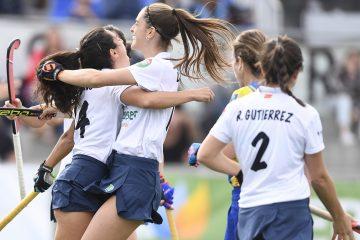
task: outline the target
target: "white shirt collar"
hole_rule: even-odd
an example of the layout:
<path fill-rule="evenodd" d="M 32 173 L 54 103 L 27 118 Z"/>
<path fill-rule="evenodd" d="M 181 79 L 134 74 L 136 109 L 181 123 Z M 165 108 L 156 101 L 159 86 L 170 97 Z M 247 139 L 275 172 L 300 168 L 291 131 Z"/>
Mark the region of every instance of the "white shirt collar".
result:
<path fill-rule="evenodd" d="M 277 93 L 283 93 L 283 91 L 279 88 L 281 87 L 274 87 L 276 88 L 272 87 L 264 86 L 259 86 L 258 90 L 261 92 Z"/>

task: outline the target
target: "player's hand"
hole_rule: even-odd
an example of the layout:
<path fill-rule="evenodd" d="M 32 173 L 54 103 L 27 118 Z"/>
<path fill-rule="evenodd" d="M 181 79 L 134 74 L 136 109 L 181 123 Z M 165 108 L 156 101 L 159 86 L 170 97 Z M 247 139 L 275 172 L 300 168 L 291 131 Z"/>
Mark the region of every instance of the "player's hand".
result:
<path fill-rule="evenodd" d="M 204 87 L 206 88 L 202 88 L 187 90 L 190 91 L 191 91 L 193 101 L 204 102 L 209 102 L 214 100 L 215 95 L 213 91 L 208 87 Z"/>
<path fill-rule="evenodd" d="M 160 176 L 160 180 L 162 191 L 162 196 L 161 200 L 160 205 L 162 205 L 167 209 L 173 209 L 172 204 L 173 204 L 174 192 L 174 188 L 170 186 L 171 185 L 167 182 L 166 182 L 164 177 L 162 176 Z"/>
<path fill-rule="evenodd" d="M 351 218 L 348 216 L 344 214 L 343 215 L 343 216 L 335 220 L 333 224 L 334 229 L 334 233 L 332 239 L 333 240 L 355 240 L 355 236 L 354 238 L 351 222 Z"/>
<path fill-rule="evenodd" d="M 193 143 L 190 147 L 188 151 L 188 164 L 191 166 L 198 167 L 200 165 L 197 159 L 197 154 L 199 149 L 201 145 L 200 143 Z"/>
<path fill-rule="evenodd" d="M 8 101 L 5 101 L 5 105 L 2 107 L 9 108 L 21 108 L 23 107 L 22 103 L 20 99 L 16 98 L 11 104 L 10 101 L 6 100 Z M 14 120 L 18 117 L 14 116 L 8 116 L 6 117 L 10 120 Z"/>
<path fill-rule="evenodd" d="M 43 110 L 42 114 L 38 117 L 40 120 L 51 120 L 54 116 L 55 118 L 58 112 L 58 109 L 51 107 L 47 107 L 43 109 L 41 110 Z"/>
<path fill-rule="evenodd" d="M 37 72 L 37 76 L 39 80 L 44 81 L 42 80 L 49 81 L 56 81 L 59 79 L 57 78 L 59 73 L 64 70 L 63 66 L 60 64 L 56 62 L 52 61 L 48 61 L 38 67 Z"/>
<path fill-rule="evenodd" d="M 34 191 L 37 192 L 43 192 L 49 188 L 53 183 L 53 178 L 51 175 L 53 168 L 45 165 L 43 161 L 38 170 L 38 171 L 34 177 Z"/>

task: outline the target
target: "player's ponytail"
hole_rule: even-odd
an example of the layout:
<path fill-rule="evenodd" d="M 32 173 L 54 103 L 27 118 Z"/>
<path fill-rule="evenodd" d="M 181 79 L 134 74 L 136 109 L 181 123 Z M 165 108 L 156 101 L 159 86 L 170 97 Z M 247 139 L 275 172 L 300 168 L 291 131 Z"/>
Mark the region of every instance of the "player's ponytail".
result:
<path fill-rule="evenodd" d="M 174 9 L 165 4 L 159 3 L 155 3 L 145 8 L 145 19 L 149 25 L 154 27 L 161 37 L 163 43 L 166 48 L 170 45 L 170 41 L 176 37 L 180 33 L 182 39 L 182 43 L 184 47 L 184 53 L 183 57 L 179 58 L 176 67 L 178 67 L 182 75 L 189 77 L 194 80 L 206 80 L 202 72 L 203 66 L 212 79 L 219 83 L 224 82 L 223 74 L 224 68 L 230 66 L 225 57 L 220 45 L 229 45 L 234 37 L 229 23 L 223 20 L 210 18 L 202 19 L 198 19 L 184 9 L 178 8 Z"/>
<path fill-rule="evenodd" d="M 278 84 L 283 92 L 294 98 L 301 106 L 305 106 L 304 102 L 295 96 L 294 95 L 291 90 L 291 77 L 298 71 L 302 70 L 303 66 L 303 59 L 300 47 L 298 45 L 294 40 L 286 36 L 280 36 L 275 40 L 270 40 L 265 44 L 263 53 L 260 61 L 262 69 L 264 73 L 267 84 L 268 83 Z"/>

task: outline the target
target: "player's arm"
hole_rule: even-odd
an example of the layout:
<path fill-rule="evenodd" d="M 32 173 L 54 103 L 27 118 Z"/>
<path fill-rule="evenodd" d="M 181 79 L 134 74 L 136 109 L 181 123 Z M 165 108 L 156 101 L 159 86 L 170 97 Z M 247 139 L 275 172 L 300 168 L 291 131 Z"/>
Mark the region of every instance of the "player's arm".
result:
<path fill-rule="evenodd" d="M 106 86 L 125 85 L 132 85 L 137 84 L 133 76 L 128 69 L 124 68 L 120 69 L 112 69 L 107 71 L 103 71 L 92 69 L 68 70 L 64 70 L 60 72 L 58 76 L 58 80 L 62 81 L 69 84 L 82 87 L 94 87 L 94 88 Z"/>
<path fill-rule="evenodd" d="M 224 155 L 222 151 L 226 144 L 222 142 L 213 136 L 212 135 L 208 135 L 203 142 L 197 154 L 197 158 L 199 162 L 203 164 L 209 168 L 215 171 L 223 173 L 230 175 L 235 176 L 240 172 L 240 165 Z"/>
<path fill-rule="evenodd" d="M 214 94 L 210 88 L 204 88 L 185 90 L 177 92 L 161 92 L 163 91 L 150 92 L 146 91 L 138 86 L 131 86 L 126 89 L 121 95 L 121 100 L 124 104 L 129 105 L 136 106 L 141 108 L 145 108 L 162 109 L 171 107 L 179 105 L 191 101 L 208 102 L 213 100 Z"/>
<path fill-rule="evenodd" d="M 332 216 L 334 220 L 334 232 L 342 236 L 348 235 L 352 235 L 351 222 L 350 218 L 347 216 L 341 206 L 336 193 L 334 184 L 329 175 L 323 162 L 322 151 L 314 154 L 305 154 L 305 161 L 311 181 L 311 185 L 321 201 L 328 210 Z"/>
<path fill-rule="evenodd" d="M 38 80 L 39 79 L 50 81 L 61 81 L 73 85 L 83 87 L 98 87 L 120 85 L 132 85 L 137 84 L 133 76 L 127 68 L 114 69 L 103 71 L 92 69 L 66 70 L 59 64 L 53 61 L 48 61 L 40 67 L 37 71 Z"/>
<path fill-rule="evenodd" d="M 230 159 L 234 160 L 235 162 L 236 160 L 236 156 L 234 147 L 232 143 L 230 143 L 226 145 L 223 150 L 222 149 L 224 155 Z"/>
<path fill-rule="evenodd" d="M 48 189 L 51 185 L 53 181 L 51 174 L 54 166 L 61 161 L 64 157 L 70 153 L 74 145 L 73 137 L 74 133 L 74 122 L 73 120 L 71 127 L 65 132 L 62 135 L 55 146 L 50 154 L 44 162 L 40 166 L 37 173 L 34 178 L 34 190 L 37 192 L 43 192 Z"/>
<path fill-rule="evenodd" d="M 70 127 L 67 131 L 62 134 L 52 151 L 44 163 L 45 165 L 50 167 L 54 167 L 66 156 L 70 153 L 73 148 L 74 144 L 74 121 L 73 121 Z"/>

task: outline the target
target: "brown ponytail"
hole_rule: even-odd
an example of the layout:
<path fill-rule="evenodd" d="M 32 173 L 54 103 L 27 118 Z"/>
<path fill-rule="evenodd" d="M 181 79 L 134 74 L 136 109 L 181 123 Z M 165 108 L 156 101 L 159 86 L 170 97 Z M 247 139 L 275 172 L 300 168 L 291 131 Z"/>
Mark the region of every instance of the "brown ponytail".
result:
<path fill-rule="evenodd" d="M 290 89 L 291 80 L 291 76 L 297 71 L 302 70 L 303 66 L 303 59 L 300 47 L 298 45 L 294 40 L 286 36 L 279 36 L 277 40 L 271 40 L 265 43 L 265 45 L 260 62 L 266 79 L 266 83 L 271 83 L 279 85 L 281 90 L 286 93 L 290 96 L 294 98 L 301 106 L 305 106 L 304 102 L 295 96 Z"/>
<path fill-rule="evenodd" d="M 208 73 L 217 83 L 224 83 L 223 74 L 224 68 L 231 66 L 227 61 L 219 46 L 221 43 L 229 46 L 234 36 L 230 28 L 230 24 L 224 20 L 208 18 L 206 19 L 198 19 L 184 9 L 173 9 L 168 5 L 160 3 L 155 3 L 145 8 L 145 19 L 149 25 L 154 27 L 159 34 L 166 47 L 168 47 L 171 41 L 180 33 L 184 47 L 184 56 L 177 60 L 179 61 L 175 67 L 179 68 L 182 75 L 195 79 L 205 80 L 205 77 L 201 71 L 203 65 Z"/>

